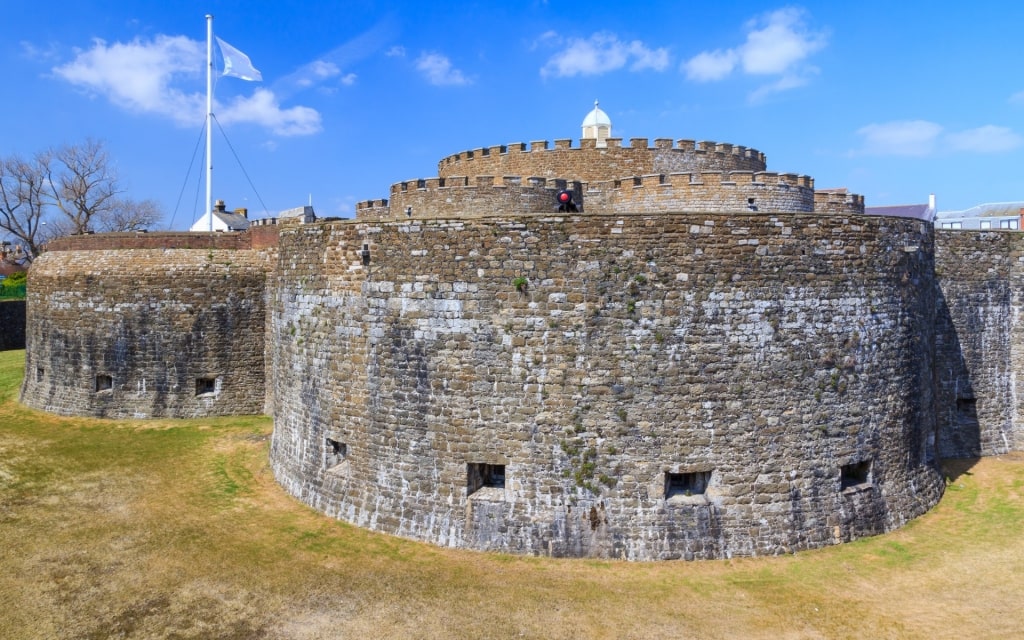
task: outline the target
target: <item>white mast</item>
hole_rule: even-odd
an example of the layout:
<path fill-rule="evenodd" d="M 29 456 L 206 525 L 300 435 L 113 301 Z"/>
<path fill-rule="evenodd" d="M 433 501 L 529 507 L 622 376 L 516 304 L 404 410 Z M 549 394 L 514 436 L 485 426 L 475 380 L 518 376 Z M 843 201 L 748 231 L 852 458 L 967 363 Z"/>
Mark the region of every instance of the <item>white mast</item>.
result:
<path fill-rule="evenodd" d="M 209 215 L 209 231 L 213 231 L 212 182 L 212 133 L 213 97 L 213 17 L 210 13 L 206 16 L 207 26 L 207 93 L 206 126 L 206 163 L 207 167 L 206 178 L 206 191 L 207 215 Z"/>

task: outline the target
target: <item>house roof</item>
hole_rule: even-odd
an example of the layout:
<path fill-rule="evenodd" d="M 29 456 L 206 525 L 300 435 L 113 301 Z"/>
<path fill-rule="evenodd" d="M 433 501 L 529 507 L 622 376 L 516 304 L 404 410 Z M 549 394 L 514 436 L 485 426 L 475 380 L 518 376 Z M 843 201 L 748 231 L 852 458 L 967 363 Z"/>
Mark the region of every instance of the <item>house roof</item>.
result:
<path fill-rule="evenodd" d="M 936 219 L 991 217 L 1019 216 L 1024 208 L 1024 201 L 1010 201 L 1012 202 L 991 203 L 981 204 L 964 210 L 956 211 L 942 211 L 937 214 Z"/>
<path fill-rule="evenodd" d="M 244 231 L 249 228 L 250 222 L 247 217 L 237 213 L 220 210 L 215 209 L 212 213 L 214 220 L 213 229 L 217 231 Z M 210 230 L 211 224 L 211 220 L 208 214 L 204 214 L 191 226 L 190 231 L 202 232 Z"/>
<path fill-rule="evenodd" d="M 887 206 L 865 207 L 864 214 L 869 215 L 910 218 L 932 222 L 934 211 L 926 204 L 911 204 L 909 205 L 895 205 Z"/>
<path fill-rule="evenodd" d="M 215 211 L 213 212 L 217 219 L 224 223 L 230 231 L 243 231 L 248 229 L 250 225 L 248 218 L 240 214 L 229 212 Z"/>
<path fill-rule="evenodd" d="M 15 273 L 24 272 L 28 270 L 25 266 L 5 260 L 0 260 L 0 275 L 5 276 L 9 276 Z"/>

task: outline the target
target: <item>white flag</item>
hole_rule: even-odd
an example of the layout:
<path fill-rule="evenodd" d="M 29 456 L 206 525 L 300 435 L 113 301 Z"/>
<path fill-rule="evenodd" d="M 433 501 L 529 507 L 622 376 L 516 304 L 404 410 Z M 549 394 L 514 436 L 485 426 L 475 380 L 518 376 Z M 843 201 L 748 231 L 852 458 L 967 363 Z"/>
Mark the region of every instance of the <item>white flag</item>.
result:
<path fill-rule="evenodd" d="M 248 56 L 239 50 L 230 45 L 220 38 L 216 37 L 224 61 L 223 76 L 229 76 L 251 81 L 262 81 L 262 74 L 252 64 Z"/>

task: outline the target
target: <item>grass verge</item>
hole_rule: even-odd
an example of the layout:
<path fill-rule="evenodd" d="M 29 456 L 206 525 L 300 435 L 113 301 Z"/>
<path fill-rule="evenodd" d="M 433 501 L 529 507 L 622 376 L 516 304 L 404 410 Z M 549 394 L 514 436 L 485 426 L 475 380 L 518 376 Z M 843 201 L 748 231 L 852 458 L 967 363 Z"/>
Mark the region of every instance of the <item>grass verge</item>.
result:
<path fill-rule="evenodd" d="M 951 464 L 952 482 L 941 505 L 898 532 L 841 546 L 784 557 L 724 561 L 650 563 L 532 558 L 448 550 L 365 531 L 323 517 L 286 496 L 272 479 L 266 459 L 271 420 L 259 417 L 171 421 L 116 421 L 57 417 L 29 410 L 16 402 L 24 352 L 2 352 L 0 360 L 0 638 L 511 638 L 1014 638 L 1024 626 L 1024 535 L 1024 454 Z"/>

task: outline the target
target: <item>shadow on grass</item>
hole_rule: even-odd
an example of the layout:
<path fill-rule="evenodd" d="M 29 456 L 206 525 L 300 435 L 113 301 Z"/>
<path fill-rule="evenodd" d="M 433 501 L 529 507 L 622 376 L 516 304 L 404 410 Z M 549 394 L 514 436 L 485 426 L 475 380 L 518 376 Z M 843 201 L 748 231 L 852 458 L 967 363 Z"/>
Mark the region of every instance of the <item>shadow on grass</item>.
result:
<path fill-rule="evenodd" d="M 970 458 L 957 458 L 943 459 L 940 466 L 943 476 L 948 484 L 957 481 L 963 476 L 969 477 L 973 475 L 970 470 L 979 462 L 981 458 L 975 457 Z"/>

